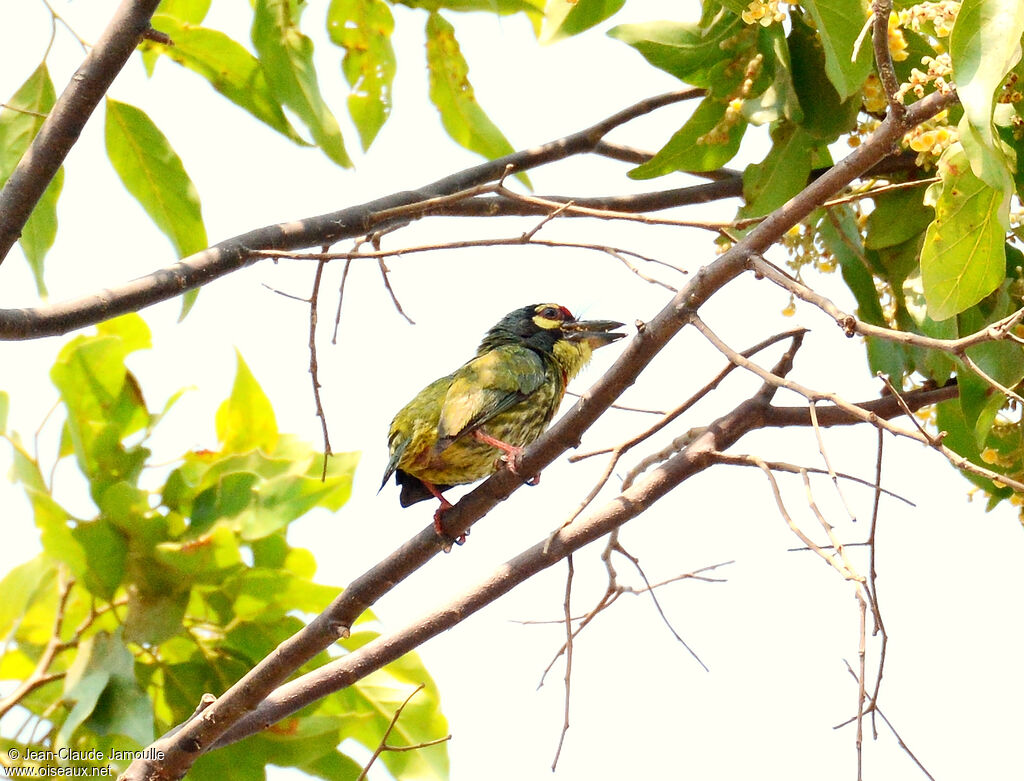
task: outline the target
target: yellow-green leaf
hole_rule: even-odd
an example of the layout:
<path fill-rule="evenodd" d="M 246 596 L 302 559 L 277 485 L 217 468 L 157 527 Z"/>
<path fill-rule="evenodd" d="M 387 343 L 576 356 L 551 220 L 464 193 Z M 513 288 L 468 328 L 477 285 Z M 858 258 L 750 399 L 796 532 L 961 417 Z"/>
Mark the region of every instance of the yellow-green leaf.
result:
<path fill-rule="evenodd" d="M 684 125 L 653 158 L 628 172 L 630 178 L 645 179 L 660 176 L 676 171 L 708 171 L 720 168 L 734 156 L 738 150 L 747 122 L 738 116 L 726 121 L 727 103 L 709 97 L 704 99 Z"/>
<path fill-rule="evenodd" d="M 236 376 L 231 394 L 221 405 L 216 414 L 216 432 L 225 452 L 241 453 L 257 449 L 269 454 L 273 452 L 278 439 L 278 432 L 275 415 L 271 404 L 239 352 L 237 356 Z"/>
<path fill-rule="evenodd" d="M 6 102 L 6 106 L 0 113 L 0 186 L 7 180 L 27 150 L 55 101 L 55 91 L 44 61 L 29 77 L 12 97 Z M 63 168 L 60 168 L 35 207 L 22 231 L 19 243 L 32 270 L 39 295 L 46 295 L 46 290 L 43 278 L 43 265 L 46 254 L 53 245 L 57 228 L 56 206 L 63 182 Z"/>
<path fill-rule="evenodd" d="M 108 157 L 126 189 L 136 198 L 160 230 L 169 238 L 179 258 L 188 256 L 206 247 L 208 243 L 198 194 L 181 161 L 164 135 L 141 109 L 108 98 L 106 102 L 106 144 Z"/>
<path fill-rule="evenodd" d="M 993 112 L 996 93 L 1006 76 L 1021 58 L 1020 38 L 1024 32 L 1024 4 L 1017 0 L 963 0 L 950 39 L 950 49 L 957 94 L 965 112 L 959 124 L 959 136 L 975 174 L 992 187 L 1003 191 L 1008 198 L 1012 190 L 1011 171 L 1013 167 L 993 130 Z"/>
<path fill-rule="evenodd" d="M 290 108 L 305 123 L 317 144 L 331 160 L 344 167 L 351 167 L 351 161 L 346 151 L 339 126 L 321 94 L 313 60 L 313 42 L 298 29 L 302 7 L 294 0 L 256 0 L 251 36 L 272 93 L 280 103 Z"/>
<path fill-rule="evenodd" d="M 626 0 L 549 0 L 545 7 L 544 32 L 541 37 L 543 42 L 547 43 L 578 34 L 594 26 L 618 12 L 624 4 Z"/>
<path fill-rule="evenodd" d="M 491 159 L 511 153 L 514 149 L 505 137 L 489 118 L 476 100 L 474 90 L 468 79 L 468 67 L 454 34 L 454 28 L 435 11 L 428 16 L 426 45 L 430 98 L 441 114 L 443 126 L 454 141 L 468 149 Z"/>
<path fill-rule="evenodd" d="M 154 15 L 152 22 L 153 27 L 171 37 L 173 45 L 147 42 L 145 46 L 205 78 L 214 89 L 267 125 L 299 144 L 306 144 L 288 120 L 278 100 L 272 92 L 259 61 L 240 44 L 222 32 L 188 23 L 172 16 Z"/>
<path fill-rule="evenodd" d="M 948 150 L 940 162 L 941 192 L 935 202 L 935 218 L 927 231 L 921 257 L 921 277 L 929 315 L 933 320 L 940 321 L 964 311 L 996 289 L 1005 276 L 1004 226 L 1008 219 L 1008 201 L 1000 191 L 992 188 L 974 174 L 961 147 L 956 145 Z"/>
<path fill-rule="evenodd" d="M 368 148 L 391 112 L 391 87 L 396 69 L 396 57 L 391 43 L 394 21 L 387 4 L 381 0 L 332 0 L 328 10 L 327 27 L 331 41 L 345 50 L 341 68 L 351 89 L 348 101 L 349 112 L 359 132 L 363 150 Z"/>
<path fill-rule="evenodd" d="M 872 67 L 873 59 L 870 31 L 861 39 L 861 33 L 868 20 L 866 7 L 862 0 L 807 0 L 803 4 L 813 18 L 824 49 L 826 74 L 841 98 L 850 97 L 859 91 Z M 859 48 L 854 52 L 859 39 Z"/>

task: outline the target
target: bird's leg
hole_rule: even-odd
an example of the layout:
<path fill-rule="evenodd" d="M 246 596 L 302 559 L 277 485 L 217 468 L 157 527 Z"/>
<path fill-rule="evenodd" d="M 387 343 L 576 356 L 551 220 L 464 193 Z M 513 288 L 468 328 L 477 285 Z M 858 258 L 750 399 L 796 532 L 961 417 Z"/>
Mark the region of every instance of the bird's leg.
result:
<path fill-rule="evenodd" d="M 471 433 L 474 438 L 499 450 L 505 454 L 502 458 L 506 464 L 510 472 L 519 476 L 519 463 L 524 449 L 507 443 L 490 436 L 479 429 L 476 429 Z M 540 475 L 538 474 L 524 480 L 527 485 L 534 486 L 539 483 Z"/>
<path fill-rule="evenodd" d="M 420 480 L 423 484 L 432 495 L 439 500 L 440 504 L 435 511 L 433 518 L 434 529 L 438 536 L 448 541 L 446 545 L 450 548 L 452 538 L 445 533 L 442 523 L 443 514 L 453 506 L 433 484 L 424 480 Z M 466 535 L 462 534 L 454 539 L 455 543 L 461 545 L 465 542 Z"/>

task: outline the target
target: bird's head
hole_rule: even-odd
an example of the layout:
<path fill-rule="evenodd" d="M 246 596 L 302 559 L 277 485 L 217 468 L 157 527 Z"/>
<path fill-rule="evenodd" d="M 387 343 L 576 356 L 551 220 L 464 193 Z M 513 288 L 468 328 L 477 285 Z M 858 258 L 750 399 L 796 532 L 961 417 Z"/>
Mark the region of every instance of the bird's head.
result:
<path fill-rule="evenodd" d="M 522 344 L 535 350 L 553 355 L 569 379 L 575 375 L 590 358 L 592 351 L 622 338 L 626 334 L 613 331 L 624 324 L 615 321 L 605 320 L 578 320 L 566 307 L 552 303 L 541 303 L 520 308 L 508 314 L 486 334 L 477 353 L 482 354 L 503 344 Z"/>

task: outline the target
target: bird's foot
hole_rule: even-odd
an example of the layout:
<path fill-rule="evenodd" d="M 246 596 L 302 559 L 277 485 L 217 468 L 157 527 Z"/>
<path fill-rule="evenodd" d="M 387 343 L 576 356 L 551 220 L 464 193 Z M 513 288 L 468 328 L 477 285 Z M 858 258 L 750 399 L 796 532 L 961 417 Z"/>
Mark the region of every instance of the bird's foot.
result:
<path fill-rule="evenodd" d="M 474 438 L 503 452 L 500 460 L 513 475 L 520 476 L 520 464 L 524 448 L 506 443 L 485 433 L 481 429 L 477 429 L 472 432 Z M 539 474 L 524 479 L 525 484 L 535 487 L 539 482 Z"/>
<path fill-rule="evenodd" d="M 522 478 L 525 485 L 533 487 L 539 484 L 540 478 L 539 473 L 527 478 L 523 477 L 520 468 L 522 449 L 520 448 L 518 453 L 514 455 L 508 455 L 502 456 L 502 461 L 511 473 Z"/>
<path fill-rule="evenodd" d="M 468 531 L 455 537 L 448 535 L 443 527 L 443 514 L 454 506 L 443 497 L 439 495 L 440 503 L 433 516 L 433 524 L 435 532 L 442 540 L 444 544 L 444 552 L 450 552 L 453 543 L 460 546 L 465 543 L 466 538 Z"/>

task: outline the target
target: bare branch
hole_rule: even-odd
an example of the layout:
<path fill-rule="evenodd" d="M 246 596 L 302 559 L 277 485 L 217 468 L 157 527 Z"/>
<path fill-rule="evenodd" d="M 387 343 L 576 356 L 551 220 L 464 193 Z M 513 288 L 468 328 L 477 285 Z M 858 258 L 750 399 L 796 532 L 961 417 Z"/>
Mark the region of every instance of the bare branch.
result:
<path fill-rule="evenodd" d="M 259 228 L 219 243 L 167 267 L 121 285 L 117 289 L 41 307 L 0 310 L 0 340 L 31 339 L 61 334 L 166 300 L 248 266 L 260 259 L 255 250 L 296 249 L 325 245 L 376 231 L 423 216 L 415 207 L 436 198 L 451 195 L 501 178 L 510 167 L 514 173 L 590 151 L 613 129 L 633 119 L 670 104 L 702 96 L 700 89 L 685 89 L 645 99 L 585 129 L 558 140 L 483 163 L 414 190 L 404 191 L 328 214 Z M 53 173 L 37 175 L 33 167 L 20 174 L 20 179 L 41 180 L 40 191 L 32 198 L 20 193 L 27 185 L 17 185 L 18 171 L 10 178 L 0 196 L 10 191 L 10 204 L 0 197 L 0 213 L 15 215 L 14 207 L 24 211 L 24 219 L 0 226 L 0 249 L 9 249 Z M 109 29 L 131 26 L 133 47 L 145 29 L 158 0 L 126 0 L 121 9 L 133 10 L 136 4 L 150 10 L 143 21 L 139 12 Z M 41 131 L 31 149 L 40 151 L 25 157 L 49 157 L 50 143 Z M 98 101 L 109 82 L 105 82 L 93 102 Z M 125 40 L 117 40 L 108 47 L 116 50 L 115 42 L 124 48 Z M 65 148 L 53 168 L 54 172 L 64 158 Z M 108 49 L 97 45 L 93 53 Z M 49 120 L 60 113 L 56 107 Z"/>
<path fill-rule="evenodd" d="M 386 751 L 404 751 L 417 750 L 451 740 L 451 734 L 444 737 L 411 746 L 394 746 L 387 743 L 388 738 L 394 729 L 402 713 L 414 696 L 424 688 L 424 684 L 421 683 L 411 692 L 395 711 L 389 724 L 384 733 L 378 746 L 369 760 L 355 781 L 363 781 L 366 777 L 370 768 L 379 756 Z"/>

